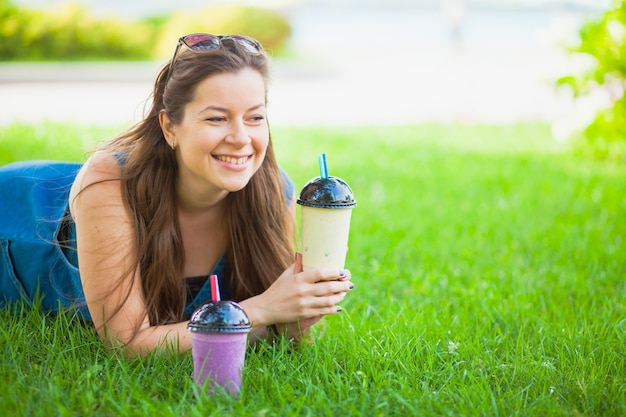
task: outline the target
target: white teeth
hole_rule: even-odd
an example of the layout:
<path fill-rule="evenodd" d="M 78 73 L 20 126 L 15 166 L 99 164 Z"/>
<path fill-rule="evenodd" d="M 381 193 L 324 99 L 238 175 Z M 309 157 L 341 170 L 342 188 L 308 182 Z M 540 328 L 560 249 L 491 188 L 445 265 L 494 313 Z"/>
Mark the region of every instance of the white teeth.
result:
<path fill-rule="evenodd" d="M 217 156 L 217 159 L 221 161 L 236 165 L 239 165 L 245 163 L 248 159 L 248 157 L 236 158 L 235 158 L 228 156 Z"/>

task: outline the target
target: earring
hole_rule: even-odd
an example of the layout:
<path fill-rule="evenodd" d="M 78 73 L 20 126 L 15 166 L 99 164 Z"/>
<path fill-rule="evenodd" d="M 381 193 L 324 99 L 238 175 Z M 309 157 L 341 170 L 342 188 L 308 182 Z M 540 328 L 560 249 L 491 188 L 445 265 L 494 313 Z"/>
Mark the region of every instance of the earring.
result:
<path fill-rule="evenodd" d="M 175 150 L 176 146 L 176 142 L 174 141 L 173 140 L 170 144 L 171 149 L 174 150 Z"/>

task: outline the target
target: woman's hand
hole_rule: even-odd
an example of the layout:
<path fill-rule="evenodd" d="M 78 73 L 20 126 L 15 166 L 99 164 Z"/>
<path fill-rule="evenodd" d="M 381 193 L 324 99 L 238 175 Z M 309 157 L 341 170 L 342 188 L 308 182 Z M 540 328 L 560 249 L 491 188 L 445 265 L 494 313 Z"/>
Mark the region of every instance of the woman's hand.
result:
<path fill-rule="evenodd" d="M 249 316 L 255 327 L 276 324 L 279 332 L 287 331 L 287 336 L 297 338 L 303 332 L 326 315 L 335 314 L 341 311 L 341 307 L 337 305 L 354 286 L 350 281 L 351 275 L 348 269 L 319 268 L 302 272 L 302 258 L 299 252 L 296 256 L 296 262 L 286 269 L 276 281 L 263 293 L 240 303 Z"/>
<path fill-rule="evenodd" d="M 294 322 L 279 324 L 276 325 L 276 331 L 280 334 L 282 334 L 289 338 L 293 338 L 295 341 L 300 342 L 303 336 L 308 335 L 311 327 L 322 319 L 322 315 L 321 315 L 299 320 Z M 302 257 L 300 253 L 296 253 L 296 262 L 295 267 L 297 271 L 302 271 Z M 342 280 L 350 280 L 351 276 L 349 270 L 344 270 L 343 273 L 346 278 L 339 278 Z M 334 314 L 342 311 L 342 307 L 337 306 Z M 350 281 L 349 290 L 353 289 L 353 285 Z M 345 297 L 346 292 L 342 293 Z M 332 294 L 325 294 L 328 296 Z"/>

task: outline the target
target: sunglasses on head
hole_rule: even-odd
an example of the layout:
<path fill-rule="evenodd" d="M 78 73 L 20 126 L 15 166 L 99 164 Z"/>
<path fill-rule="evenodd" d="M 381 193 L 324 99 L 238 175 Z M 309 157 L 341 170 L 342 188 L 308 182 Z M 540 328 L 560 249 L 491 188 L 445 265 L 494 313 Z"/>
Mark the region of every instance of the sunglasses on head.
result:
<path fill-rule="evenodd" d="M 225 35 L 225 36 L 200 33 L 190 34 L 179 38 L 177 45 L 168 70 L 168 79 L 171 76 L 174 64 L 181 46 L 184 45 L 194 51 L 208 51 L 215 50 L 221 47 L 222 43 L 222 40 L 227 39 L 232 41 L 243 47 L 248 53 L 255 55 L 260 55 L 263 51 L 262 45 L 256 39 L 241 35 Z"/>

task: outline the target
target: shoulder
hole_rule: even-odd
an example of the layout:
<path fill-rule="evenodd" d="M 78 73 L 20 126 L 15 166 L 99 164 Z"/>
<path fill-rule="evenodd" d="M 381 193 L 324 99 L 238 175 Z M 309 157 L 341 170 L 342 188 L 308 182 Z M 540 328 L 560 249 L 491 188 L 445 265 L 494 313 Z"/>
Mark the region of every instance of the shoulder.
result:
<path fill-rule="evenodd" d="M 86 199 L 95 204 L 115 196 L 121 197 L 121 186 L 120 179 L 122 174 L 122 170 L 118 160 L 114 155 L 103 151 L 98 151 L 91 156 L 83 165 L 79 171 L 75 179 L 70 192 L 70 210 L 74 211 L 78 202 L 85 199 L 79 197 L 85 192 L 88 196 Z M 93 187 L 94 191 L 90 192 Z"/>

